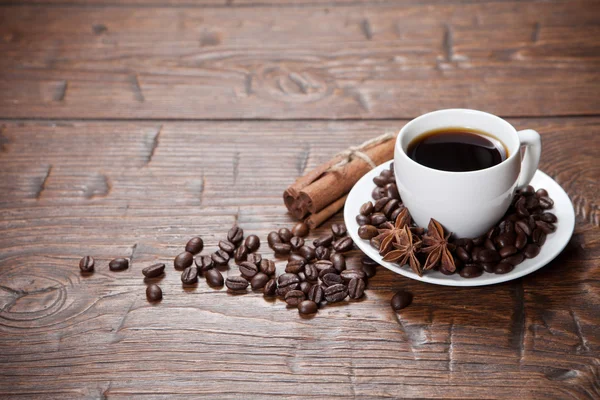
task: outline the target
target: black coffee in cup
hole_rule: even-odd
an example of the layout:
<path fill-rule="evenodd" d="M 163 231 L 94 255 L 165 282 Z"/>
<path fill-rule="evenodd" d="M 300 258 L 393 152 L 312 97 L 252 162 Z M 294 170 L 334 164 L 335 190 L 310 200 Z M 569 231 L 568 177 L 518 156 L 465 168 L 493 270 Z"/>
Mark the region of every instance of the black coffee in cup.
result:
<path fill-rule="evenodd" d="M 487 133 L 472 129 L 457 127 L 452 127 L 433 130 L 419 135 L 410 142 L 407 149 L 408 156 L 419 164 L 435 169 L 454 172 L 462 172 L 479 170 L 491 167 L 500 163 L 508 157 L 508 152 L 505 145 L 497 139 Z"/>

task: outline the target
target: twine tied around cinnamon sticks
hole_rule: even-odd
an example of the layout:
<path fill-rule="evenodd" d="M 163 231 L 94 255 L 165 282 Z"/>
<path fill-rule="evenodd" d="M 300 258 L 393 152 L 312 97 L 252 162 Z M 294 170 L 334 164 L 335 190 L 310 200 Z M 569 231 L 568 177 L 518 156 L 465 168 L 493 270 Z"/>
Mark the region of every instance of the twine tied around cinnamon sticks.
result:
<path fill-rule="evenodd" d="M 329 161 L 317 167 L 298 179 L 283 192 L 284 203 L 292 215 L 299 220 L 306 218 L 306 222 L 311 229 L 318 226 L 340 210 L 344 205 L 347 194 L 356 182 L 366 173 L 380 164 L 393 158 L 394 148 L 396 134 L 387 132 L 379 136 L 368 140 L 357 146 L 352 146 L 337 154 Z"/>

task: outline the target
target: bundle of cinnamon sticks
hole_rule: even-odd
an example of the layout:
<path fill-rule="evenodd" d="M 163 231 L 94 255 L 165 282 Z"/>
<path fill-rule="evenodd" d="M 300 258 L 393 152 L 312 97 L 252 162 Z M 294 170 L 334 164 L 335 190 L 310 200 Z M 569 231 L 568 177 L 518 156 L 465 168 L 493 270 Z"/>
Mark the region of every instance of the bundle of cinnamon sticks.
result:
<path fill-rule="evenodd" d="M 311 229 L 316 228 L 340 210 L 344 205 L 348 193 L 357 181 L 374 167 L 393 158 L 395 139 L 395 134 L 385 134 L 356 147 L 352 147 L 336 156 L 327 162 L 317 167 L 298 179 L 283 192 L 284 202 L 289 211 L 297 220 L 304 220 Z"/>

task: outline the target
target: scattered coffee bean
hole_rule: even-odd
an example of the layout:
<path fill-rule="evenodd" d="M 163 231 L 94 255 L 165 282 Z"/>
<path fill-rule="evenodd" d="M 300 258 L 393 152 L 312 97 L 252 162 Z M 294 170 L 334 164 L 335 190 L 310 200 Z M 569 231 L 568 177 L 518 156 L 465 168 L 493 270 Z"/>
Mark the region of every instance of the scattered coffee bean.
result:
<path fill-rule="evenodd" d="M 182 272 L 181 279 L 182 283 L 187 285 L 191 285 L 196 283 L 197 281 L 197 268 L 194 266 L 189 266 Z"/>
<path fill-rule="evenodd" d="M 231 256 L 235 252 L 236 248 L 236 246 L 232 243 L 228 241 L 222 240 L 218 243 L 219 248 L 227 253 Z"/>
<path fill-rule="evenodd" d="M 500 260 L 500 256 L 496 250 L 487 249 L 483 249 L 478 252 L 477 259 L 481 262 L 496 262 Z"/>
<path fill-rule="evenodd" d="M 306 262 L 303 260 L 298 260 L 296 261 L 289 261 L 286 266 L 285 271 L 286 273 L 290 273 L 297 274 L 304 271 L 305 269 Z"/>
<path fill-rule="evenodd" d="M 162 299 L 162 291 L 160 287 L 155 284 L 151 284 L 147 286 L 146 291 L 146 296 L 148 301 L 150 302 L 154 302 L 158 301 Z"/>
<path fill-rule="evenodd" d="M 319 271 L 319 278 L 322 280 L 325 275 L 328 274 L 338 274 L 337 270 L 335 268 L 331 267 L 330 268 L 324 269 Z"/>
<path fill-rule="evenodd" d="M 540 208 L 545 209 L 543 210 L 550 209 L 554 206 L 554 203 L 552 199 L 548 197 L 544 196 L 539 198 L 539 204 Z"/>
<path fill-rule="evenodd" d="M 290 253 L 291 251 L 291 245 L 287 243 L 275 243 L 272 247 L 272 248 L 277 255 L 286 255 Z"/>
<path fill-rule="evenodd" d="M 316 284 L 311 287 L 307 296 L 308 299 L 316 303 L 321 303 L 324 299 L 324 290 L 322 286 L 318 284 Z"/>
<path fill-rule="evenodd" d="M 521 231 L 516 234 L 516 238 L 514 243 L 516 248 L 519 249 L 523 249 L 527 243 L 527 235 L 523 232 Z"/>
<path fill-rule="evenodd" d="M 247 261 L 259 266 L 262 260 L 262 255 L 258 253 L 252 253 L 247 256 Z"/>
<path fill-rule="evenodd" d="M 546 240 L 547 235 L 544 231 L 538 228 L 536 228 L 532 233 L 532 241 L 539 246 L 543 246 Z"/>
<path fill-rule="evenodd" d="M 480 236 L 480 237 L 472 239 L 472 242 L 474 246 L 482 246 L 484 244 L 485 238 L 484 236 Z"/>
<path fill-rule="evenodd" d="M 380 240 L 376 237 L 372 238 L 371 238 L 369 242 L 372 247 L 379 251 L 380 247 Z"/>
<path fill-rule="evenodd" d="M 333 249 L 338 253 L 343 253 L 352 250 L 354 246 L 354 243 L 351 237 L 347 236 L 347 237 L 342 238 L 337 241 L 333 244 Z"/>
<path fill-rule="evenodd" d="M 501 260 L 501 262 L 506 263 L 508 263 L 514 266 L 518 265 L 524 261 L 525 257 L 522 253 L 518 253 L 513 255 L 512 255 Z"/>
<path fill-rule="evenodd" d="M 459 274 L 464 278 L 473 278 L 477 277 L 481 275 L 483 271 L 477 265 L 473 264 L 466 264 L 461 270 Z"/>
<path fill-rule="evenodd" d="M 259 271 L 259 269 L 256 264 L 246 261 L 239 264 L 239 270 L 243 277 L 250 279 L 251 278 L 255 276 Z"/>
<path fill-rule="evenodd" d="M 226 252 L 222 250 L 217 250 L 216 252 L 211 254 L 211 257 L 213 261 L 216 266 L 225 266 L 227 265 L 230 258 L 229 254 Z"/>
<path fill-rule="evenodd" d="M 535 194 L 537 198 L 542 197 L 548 197 L 548 191 L 542 188 L 540 189 L 538 189 Z"/>
<path fill-rule="evenodd" d="M 493 273 L 496 267 L 497 263 L 493 262 L 489 263 L 480 263 L 479 266 L 481 269 L 482 267 L 484 271 L 489 273 Z"/>
<path fill-rule="evenodd" d="M 353 299 L 357 299 L 361 298 L 364 294 L 365 286 L 366 286 L 364 281 L 365 280 L 353 278 L 348 284 L 348 293 L 350 298 Z"/>
<path fill-rule="evenodd" d="M 524 196 L 531 196 L 535 194 L 535 192 L 534 188 L 530 185 L 528 185 L 528 186 L 520 190 L 519 193 Z"/>
<path fill-rule="evenodd" d="M 315 249 L 315 254 L 317 259 L 320 260 L 329 260 L 329 259 L 331 255 L 331 251 L 328 247 L 320 246 Z"/>
<path fill-rule="evenodd" d="M 366 255 L 364 255 L 361 259 L 362 266 L 363 265 L 368 265 L 377 266 L 378 264 L 377 262 L 373 260 L 369 257 Z"/>
<path fill-rule="evenodd" d="M 366 276 L 362 269 L 360 270 L 352 269 L 348 269 L 341 272 L 340 275 L 344 282 L 349 282 L 353 279 L 360 279 L 365 280 Z"/>
<path fill-rule="evenodd" d="M 259 249 L 260 245 L 260 239 L 255 235 L 250 235 L 246 238 L 245 243 L 245 245 L 248 249 L 250 252 L 254 252 Z"/>
<path fill-rule="evenodd" d="M 397 292 L 396 292 L 394 296 L 392 297 L 391 302 L 391 306 L 394 311 L 398 311 L 408 306 L 412 303 L 412 294 L 408 292 L 401 290 Z"/>
<path fill-rule="evenodd" d="M 499 274 L 504 274 L 510 272 L 514 269 L 514 266 L 512 264 L 505 262 L 501 262 L 497 264 L 494 270 L 494 273 Z"/>
<path fill-rule="evenodd" d="M 269 276 L 273 276 L 276 272 L 276 268 L 275 263 L 271 260 L 266 259 L 262 259 L 259 266 L 259 270 Z"/>
<path fill-rule="evenodd" d="M 535 222 L 537 228 L 541 229 L 544 233 L 548 234 L 556 231 L 556 228 L 554 224 L 545 222 L 540 220 Z"/>
<path fill-rule="evenodd" d="M 517 247 L 512 245 L 507 245 L 509 246 L 502 247 L 498 252 L 501 258 L 505 258 L 518 252 L 518 248 Z"/>
<path fill-rule="evenodd" d="M 464 262 L 468 262 L 471 260 L 471 256 L 467 250 L 465 248 L 461 247 L 457 247 L 456 250 L 456 254 L 459 259 Z"/>
<path fill-rule="evenodd" d="M 341 272 L 346 269 L 346 261 L 344 255 L 338 253 L 334 253 L 336 254 L 331 255 L 329 259 L 332 263 L 332 265 L 336 270 L 338 273 Z"/>
<path fill-rule="evenodd" d="M 129 260 L 124 258 L 117 258 L 110 261 L 109 265 L 109 269 L 113 271 L 121 271 L 129 268 Z"/>
<path fill-rule="evenodd" d="M 341 284 L 335 284 L 324 289 L 324 294 L 325 298 L 329 303 L 333 303 L 343 301 L 348 295 L 348 289 L 345 285 Z"/>
<path fill-rule="evenodd" d="M 266 284 L 269 280 L 269 276 L 267 274 L 260 272 L 258 272 L 251 280 L 251 286 L 252 290 L 256 290 L 264 288 Z"/>
<path fill-rule="evenodd" d="M 548 223 L 555 223 L 557 222 L 557 218 L 554 214 L 547 212 L 546 213 L 542 213 L 540 216 L 540 220 L 545 222 Z"/>
<path fill-rule="evenodd" d="M 292 235 L 291 231 L 287 228 L 281 228 L 280 230 L 279 228 L 278 234 L 283 243 L 289 243 L 292 237 Z"/>
<path fill-rule="evenodd" d="M 371 222 L 371 220 L 370 216 L 361 215 L 357 215 L 356 217 L 356 221 L 360 227 L 361 226 L 372 223 Z"/>
<path fill-rule="evenodd" d="M 304 270 L 305 278 L 308 281 L 315 282 L 318 280 L 319 274 L 319 270 L 312 264 L 308 264 L 304 266 Z"/>
<path fill-rule="evenodd" d="M 530 236 L 531 234 L 531 230 L 528 223 L 526 221 L 522 220 L 515 222 L 515 229 L 517 233 L 519 232 L 523 232 L 525 235 Z"/>
<path fill-rule="evenodd" d="M 204 271 L 204 275 L 208 284 L 212 287 L 222 287 L 224 283 L 224 279 L 223 276 L 220 271 L 214 268 Z"/>
<path fill-rule="evenodd" d="M 318 309 L 318 305 L 314 301 L 308 300 L 306 300 L 301 302 L 298 306 L 299 313 L 305 315 L 317 313 Z"/>
<path fill-rule="evenodd" d="M 389 218 L 392 214 L 398 208 L 400 204 L 399 200 L 395 199 L 390 199 L 381 212 Z"/>
<path fill-rule="evenodd" d="M 400 197 L 398 189 L 395 183 L 389 183 L 385 186 L 386 192 L 386 196 L 392 199 L 399 200 L 400 200 Z"/>
<path fill-rule="evenodd" d="M 148 278 L 152 278 L 157 277 L 163 274 L 166 267 L 164 263 L 157 263 L 142 269 L 142 273 L 144 276 Z"/>
<path fill-rule="evenodd" d="M 214 267 L 214 263 L 211 257 L 212 256 L 199 256 L 195 258 L 195 263 L 198 269 L 198 273 L 203 273 Z"/>
<path fill-rule="evenodd" d="M 367 278 L 371 278 L 375 276 L 376 274 L 376 266 L 370 265 L 363 265 L 362 268 L 362 270 Z"/>
<path fill-rule="evenodd" d="M 273 278 L 272 278 L 265 284 L 264 291 L 264 296 L 273 296 L 276 294 L 277 290 L 277 281 Z"/>
<path fill-rule="evenodd" d="M 291 238 L 290 243 L 291 249 L 294 251 L 296 251 L 303 246 L 304 246 L 305 242 L 303 238 L 301 237 L 295 236 Z"/>
<path fill-rule="evenodd" d="M 397 218 L 400 213 L 404 208 L 404 206 L 400 206 L 394 210 L 389 216 L 390 221 L 396 221 Z"/>
<path fill-rule="evenodd" d="M 243 229 L 236 225 L 234 225 L 228 232 L 227 236 L 227 240 L 232 243 L 236 245 L 240 245 L 244 238 L 244 233 Z"/>
<path fill-rule="evenodd" d="M 313 243 L 314 246 L 317 247 L 321 246 L 328 247 L 332 244 L 334 237 L 332 233 L 328 233 L 314 240 Z"/>
<path fill-rule="evenodd" d="M 374 212 L 378 213 L 379 212 L 383 213 L 382 210 L 391 199 L 388 197 L 383 197 L 379 199 L 374 203 Z"/>
<path fill-rule="evenodd" d="M 292 234 L 297 237 L 301 237 L 302 238 L 308 235 L 309 231 L 309 228 L 307 224 L 303 222 L 299 222 L 294 226 L 292 230 Z"/>
<path fill-rule="evenodd" d="M 192 253 L 185 251 L 176 256 L 174 260 L 174 265 L 175 269 L 182 270 L 183 270 L 188 267 L 191 266 L 194 260 Z"/>
<path fill-rule="evenodd" d="M 539 253 L 541 249 L 537 244 L 528 244 L 523 251 L 524 256 L 527 258 L 532 258 L 536 257 Z"/>
<path fill-rule="evenodd" d="M 327 269 L 333 268 L 333 262 L 329 260 L 319 260 L 315 262 L 314 263 L 313 265 L 320 271 Z"/>
<path fill-rule="evenodd" d="M 492 241 L 492 240 L 488 238 L 488 239 L 485 240 L 484 245 L 485 248 L 491 250 L 495 251 L 496 250 L 495 246 Z"/>
<path fill-rule="evenodd" d="M 388 182 L 388 180 L 384 177 L 381 176 L 377 176 L 373 178 L 373 182 L 377 185 L 377 188 L 375 189 L 383 188 Z M 375 197 L 374 195 L 373 197 Z"/>
<path fill-rule="evenodd" d="M 335 237 L 341 237 L 346 236 L 347 232 L 347 228 L 346 228 L 345 224 L 339 223 L 335 223 L 337 224 L 332 224 L 331 229 L 332 232 Z"/>
<path fill-rule="evenodd" d="M 387 222 L 387 218 L 384 214 L 380 213 L 375 213 L 371 215 L 370 219 L 370 223 L 375 226 L 378 226 L 386 222 Z"/>
<path fill-rule="evenodd" d="M 296 274 L 288 273 L 284 273 L 278 277 L 278 290 L 281 295 L 285 296 L 286 293 L 292 290 L 299 289 L 300 279 Z"/>
<path fill-rule="evenodd" d="M 307 296 L 310 290 L 313 285 L 309 282 L 308 281 L 304 281 L 300 283 L 300 290 Z"/>
<path fill-rule="evenodd" d="M 368 216 L 373 213 L 374 209 L 374 206 L 372 202 L 370 201 L 368 201 L 361 206 L 360 211 L 360 215 L 364 216 Z"/>
<path fill-rule="evenodd" d="M 236 250 L 234 254 L 234 259 L 237 264 L 247 260 L 248 254 L 248 250 L 246 246 L 239 246 Z"/>
<path fill-rule="evenodd" d="M 81 272 L 88 273 L 92 272 L 94 270 L 95 262 L 94 258 L 90 256 L 84 256 L 84 257 L 80 259 L 79 266 Z"/>
<path fill-rule="evenodd" d="M 326 273 L 321 280 L 324 286 L 328 287 L 337 284 L 342 284 L 343 280 L 341 276 L 335 273 Z"/>
<path fill-rule="evenodd" d="M 300 290 L 291 290 L 285 294 L 285 301 L 288 305 L 293 306 L 298 306 L 301 302 L 305 300 L 305 293 Z"/>
<path fill-rule="evenodd" d="M 231 290 L 234 291 L 241 291 L 246 290 L 249 284 L 247 280 L 240 276 L 231 276 L 226 278 L 225 283 L 226 287 Z"/>
<path fill-rule="evenodd" d="M 529 196 L 528 198 L 527 196 L 525 203 L 525 207 L 530 211 L 531 211 L 539 206 L 539 201 L 537 197 L 533 196 Z"/>
<path fill-rule="evenodd" d="M 202 238 L 198 237 L 192 237 L 187 243 L 185 247 L 185 250 L 193 255 L 200 253 L 203 249 L 204 244 Z"/>
<path fill-rule="evenodd" d="M 315 249 L 314 248 L 310 246 L 305 244 L 305 245 L 301 247 L 298 251 L 298 254 L 304 258 L 308 261 L 314 260 L 316 257 Z"/>
<path fill-rule="evenodd" d="M 273 247 L 276 243 L 280 243 L 282 242 L 280 238 L 278 233 L 274 231 L 273 231 L 269 233 L 267 237 L 267 240 L 269 247 L 273 248 Z"/>
<path fill-rule="evenodd" d="M 374 237 L 378 235 L 378 230 L 375 226 L 371 225 L 362 225 L 364 226 L 360 226 L 358 230 L 358 234 L 361 239 L 369 240 Z"/>

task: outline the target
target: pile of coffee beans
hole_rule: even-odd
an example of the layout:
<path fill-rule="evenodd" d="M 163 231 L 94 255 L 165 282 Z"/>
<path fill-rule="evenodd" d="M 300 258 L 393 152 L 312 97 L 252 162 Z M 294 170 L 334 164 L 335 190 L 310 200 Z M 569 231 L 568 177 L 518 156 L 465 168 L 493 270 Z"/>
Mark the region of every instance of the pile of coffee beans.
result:
<path fill-rule="evenodd" d="M 445 274 L 459 273 L 463 278 L 472 278 L 480 276 L 484 272 L 502 274 L 508 273 L 527 258 L 532 258 L 537 256 L 548 235 L 556 230 L 557 216 L 547 211 L 553 208 L 554 203 L 544 188 L 536 190 L 530 185 L 516 193 L 509 209 L 500 221 L 483 236 L 476 238 L 450 238 L 449 245 L 456 267 L 456 271 L 439 270 Z M 356 219 L 359 225 L 358 235 L 365 240 L 369 240 L 371 245 L 379 250 L 380 244 L 378 240 L 379 228 L 389 227 L 389 222 L 393 223 L 404 207 L 397 189 L 392 162 L 389 169 L 385 169 L 373 179 L 376 186 L 372 193 L 373 200 L 362 205 Z M 413 225 L 411 228 L 412 234 L 421 239 L 425 231 Z M 417 254 L 423 259 L 425 254 Z"/>

